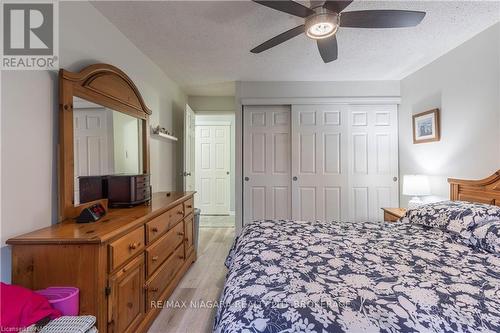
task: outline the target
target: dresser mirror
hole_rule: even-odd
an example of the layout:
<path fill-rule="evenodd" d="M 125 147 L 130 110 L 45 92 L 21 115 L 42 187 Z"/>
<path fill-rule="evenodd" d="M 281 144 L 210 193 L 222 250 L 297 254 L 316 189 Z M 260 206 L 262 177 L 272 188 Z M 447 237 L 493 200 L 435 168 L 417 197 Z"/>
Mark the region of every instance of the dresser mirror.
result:
<path fill-rule="evenodd" d="M 129 115 L 75 96 L 73 102 L 74 171 L 75 183 L 74 203 L 76 207 L 81 203 L 89 202 L 100 198 L 100 194 L 94 193 L 80 193 L 80 184 L 89 184 L 91 179 L 99 179 L 94 176 L 102 176 L 122 174 L 142 174 L 142 132 L 141 119 Z"/>
<path fill-rule="evenodd" d="M 135 175 L 149 174 L 149 116 L 151 112 L 146 106 L 139 91 L 131 79 L 119 69 L 111 65 L 103 64 L 96 64 L 87 67 L 78 72 L 72 72 L 61 69 L 59 74 L 60 94 L 59 127 L 60 125 L 59 144 L 59 221 L 75 218 L 84 209 L 98 203 L 107 208 L 107 198 L 87 190 L 100 176 Z"/>

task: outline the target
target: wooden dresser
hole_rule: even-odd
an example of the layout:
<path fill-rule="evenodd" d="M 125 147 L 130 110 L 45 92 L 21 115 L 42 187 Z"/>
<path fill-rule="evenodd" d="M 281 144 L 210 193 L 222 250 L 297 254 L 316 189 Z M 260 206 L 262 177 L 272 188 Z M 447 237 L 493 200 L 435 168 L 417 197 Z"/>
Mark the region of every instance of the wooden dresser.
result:
<path fill-rule="evenodd" d="M 193 241 L 193 192 L 181 192 L 179 193 L 155 193 L 149 206 L 140 205 L 132 208 L 112 209 L 98 222 L 85 224 L 77 224 L 71 220 L 10 239 L 6 243 L 12 246 L 12 282 L 32 289 L 39 289 L 51 286 L 75 286 L 80 288 L 80 314 L 96 315 L 99 332 L 145 332 L 160 310 L 154 303 L 168 298 L 196 257 Z"/>

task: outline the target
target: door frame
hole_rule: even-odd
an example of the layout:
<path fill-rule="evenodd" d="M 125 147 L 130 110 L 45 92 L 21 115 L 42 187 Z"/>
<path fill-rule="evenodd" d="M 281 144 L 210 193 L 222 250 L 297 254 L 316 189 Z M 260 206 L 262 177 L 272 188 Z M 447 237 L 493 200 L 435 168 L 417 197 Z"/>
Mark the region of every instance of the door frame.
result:
<path fill-rule="evenodd" d="M 187 169 L 187 153 L 189 143 L 187 139 L 189 135 L 188 132 L 189 125 L 187 123 L 187 114 L 190 113 L 193 118 L 194 128 L 196 125 L 196 114 L 188 104 L 186 104 L 185 109 L 184 117 L 183 122 L 184 120 L 183 149 L 183 163 L 182 176 L 183 190 L 187 192 L 187 184 L 186 180 L 187 176 L 186 177 L 185 173 Z M 194 142 L 192 143 L 190 148 L 193 150 L 190 155 L 191 173 L 190 177 L 194 177 L 192 178 L 195 179 L 195 157 L 196 137 L 193 133 Z M 195 182 L 193 179 L 193 185 Z"/>
<path fill-rule="evenodd" d="M 234 130 L 234 122 L 230 118 L 234 119 L 234 115 L 218 114 L 209 114 L 205 113 L 197 114 L 195 112 L 195 128 L 198 126 L 229 126 L 229 135 L 227 139 L 227 142 L 229 146 L 230 158 L 229 165 L 230 172 L 228 186 L 229 189 L 228 194 L 228 215 L 234 215 L 234 211 L 231 208 L 231 197 L 234 197 L 235 190 L 231 184 L 231 178 L 234 177 L 234 165 L 232 165 L 232 161 L 234 158 L 234 142 L 232 142 L 232 138 L 231 134 Z M 197 143 L 197 138 L 195 134 L 195 156 L 194 160 L 195 172 L 196 175 L 197 163 L 196 157 Z M 195 190 L 198 190 L 198 185 L 195 176 L 194 181 Z M 211 120 L 205 119 L 210 117 L 219 118 L 227 118 L 225 119 L 217 119 Z M 196 207 L 196 201 L 195 204 Z"/>
<path fill-rule="evenodd" d="M 270 105 L 299 105 L 322 104 L 391 104 L 399 106 L 401 103 L 401 96 L 387 96 L 379 97 L 375 96 L 345 97 L 292 97 L 276 98 L 242 97 L 241 87 L 241 83 L 237 81 L 235 95 L 235 138 L 236 142 L 235 151 L 235 196 L 236 200 L 235 205 L 235 222 L 236 226 L 235 231 L 235 236 L 239 235 L 243 227 L 243 134 L 244 129 L 243 118 L 244 106 L 259 105 L 263 106 Z"/>

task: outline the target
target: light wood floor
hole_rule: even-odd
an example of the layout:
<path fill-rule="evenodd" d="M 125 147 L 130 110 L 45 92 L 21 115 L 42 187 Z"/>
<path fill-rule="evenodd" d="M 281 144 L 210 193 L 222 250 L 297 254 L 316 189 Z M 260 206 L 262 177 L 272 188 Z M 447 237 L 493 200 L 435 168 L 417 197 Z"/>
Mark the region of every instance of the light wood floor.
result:
<path fill-rule="evenodd" d="M 201 215 L 200 218 L 200 227 L 234 227 L 235 225 L 235 216 L 227 215 Z"/>
<path fill-rule="evenodd" d="M 223 286 L 227 270 L 223 264 L 234 239 L 234 228 L 212 228 L 200 228 L 200 236 L 198 254 L 198 259 L 191 267 L 169 299 L 174 306 L 166 306 L 160 313 L 150 328 L 148 333 L 195 333 L 212 332 L 213 321 L 216 311 L 216 307 L 210 307 L 208 303 L 218 302 Z M 192 303 L 197 307 L 191 307 Z M 181 303 L 185 302 L 186 307 Z"/>

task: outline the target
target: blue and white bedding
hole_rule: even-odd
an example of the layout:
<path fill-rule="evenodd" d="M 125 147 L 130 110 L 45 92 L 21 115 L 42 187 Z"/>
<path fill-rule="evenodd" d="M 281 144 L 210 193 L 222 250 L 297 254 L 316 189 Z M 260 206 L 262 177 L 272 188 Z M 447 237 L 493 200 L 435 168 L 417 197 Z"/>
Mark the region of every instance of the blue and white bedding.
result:
<path fill-rule="evenodd" d="M 402 222 L 421 224 L 426 226 L 439 228 L 456 236 L 458 241 L 463 242 L 472 246 L 483 249 L 490 252 L 500 254 L 500 207 L 490 205 L 458 201 L 446 201 L 423 205 L 417 209 L 411 210 L 402 218 Z"/>
<path fill-rule="evenodd" d="M 226 262 L 229 269 L 214 325 L 214 332 L 488 332 L 500 332 L 500 254 L 473 247 L 468 239 L 461 239 L 461 234 L 415 222 L 409 211 L 405 222 L 393 223 L 374 222 L 358 223 L 336 222 L 312 222 L 273 220 L 258 221 L 246 226 L 233 246 Z M 489 224 L 481 223 L 473 228 L 484 227 Z"/>

